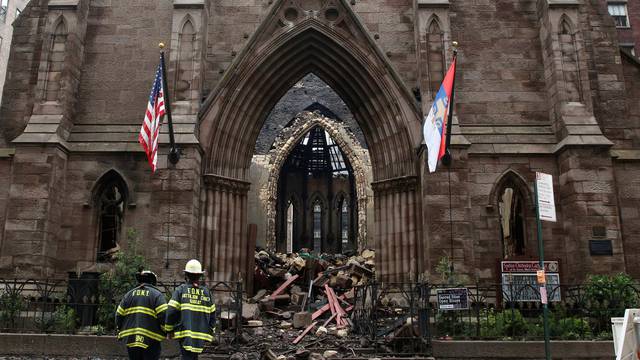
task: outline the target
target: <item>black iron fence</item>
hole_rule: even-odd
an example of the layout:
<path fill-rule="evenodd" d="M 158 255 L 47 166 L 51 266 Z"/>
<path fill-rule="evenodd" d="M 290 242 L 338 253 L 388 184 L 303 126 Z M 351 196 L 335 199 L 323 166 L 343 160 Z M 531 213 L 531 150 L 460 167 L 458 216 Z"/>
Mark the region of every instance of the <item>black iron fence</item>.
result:
<path fill-rule="evenodd" d="M 124 294 L 115 289 L 105 289 L 98 277 L 89 276 L 80 278 L 27 280 L 13 279 L 0 279 L 0 332 L 41 333 L 89 333 L 103 335 L 115 335 L 115 309 Z M 232 345 L 242 330 L 242 298 L 244 290 L 241 282 L 230 282 L 210 281 L 206 284 L 212 292 L 217 306 L 217 316 L 220 320 L 216 336 L 217 344 Z M 169 300 L 174 289 L 182 283 L 181 281 L 171 281 L 167 282 L 159 282 L 157 286 Z"/>
<path fill-rule="evenodd" d="M 353 315 L 354 331 L 372 340 L 385 338 L 393 343 L 407 344 L 409 338 L 420 339 L 412 345 L 429 344 L 430 339 L 457 339 L 538 340 L 543 339 L 543 309 L 538 286 L 530 284 L 507 283 L 481 284 L 465 287 L 425 284 L 371 284 L 357 288 Z M 625 308 L 640 307 L 640 288 L 637 284 L 589 285 L 547 284 L 550 332 L 551 338 L 561 340 L 578 340 L 611 339 L 611 317 L 623 316 Z"/>

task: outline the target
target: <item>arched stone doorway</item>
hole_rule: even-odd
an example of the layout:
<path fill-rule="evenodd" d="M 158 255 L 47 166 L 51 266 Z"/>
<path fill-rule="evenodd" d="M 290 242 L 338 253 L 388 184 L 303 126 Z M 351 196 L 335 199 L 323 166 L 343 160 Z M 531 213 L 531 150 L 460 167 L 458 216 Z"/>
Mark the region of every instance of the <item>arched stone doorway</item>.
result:
<path fill-rule="evenodd" d="M 321 127 L 326 130 L 342 151 L 349 162 L 353 173 L 356 199 L 355 199 L 357 219 L 356 230 L 357 237 L 356 244 L 361 249 L 368 245 L 367 240 L 368 217 L 371 188 L 370 184 L 372 180 L 366 169 L 369 163 L 367 151 L 356 151 L 359 147 L 353 135 L 343 124 L 326 117 L 316 112 L 304 111 L 297 116 L 290 125 L 286 127 L 276 139 L 269 155 L 269 176 L 267 181 L 261 189 L 261 198 L 265 199 L 266 206 L 267 226 L 266 242 L 269 249 L 276 249 L 276 220 L 278 195 L 278 185 L 282 167 L 294 148 L 310 130 L 317 126 Z"/>
<path fill-rule="evenodd" d="M 421 124 L 419 110 L 413 97 L 356 16 L 344 0 L 291 2 L 279 0 L 273 6 L 272 11 L 203 105 L 199 130 L 199 138 L 204 150 L 205 187 L 202 202 L 202 230 L 199 249 L 206 265 L 214 270 L 213 277 L 220 280 L 237 278 L 238 274 L 252 271 L 249 258 L 254 248 L 247 239 L 247 198 L 249 169 L 257 137 L 270 110 L 291 86 L 306 74 L 313 72 L 336 91 L 352 112 L 366 139 L 371 157 L 375 210 L 375 239 L 377 276 L 384 281 L 410 280 L 423 270 L 422 239 L 417 151 L 421 143 Z"/>

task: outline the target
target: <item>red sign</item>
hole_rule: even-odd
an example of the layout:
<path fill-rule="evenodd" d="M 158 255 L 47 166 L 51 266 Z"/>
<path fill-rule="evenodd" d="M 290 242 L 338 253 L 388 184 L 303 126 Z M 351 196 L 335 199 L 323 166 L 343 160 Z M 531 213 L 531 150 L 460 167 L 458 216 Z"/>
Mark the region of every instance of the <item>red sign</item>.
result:
<path fill-rule="evenodd" d="M 535 261 L 502 261 L 501 263 L 502 273 L 532 273 L 536 274 L 539 269 L 539 262 Z M 545 272 L 550 273 L 559 273 L 559 266 L 557 261 L 544 261 Z"/>

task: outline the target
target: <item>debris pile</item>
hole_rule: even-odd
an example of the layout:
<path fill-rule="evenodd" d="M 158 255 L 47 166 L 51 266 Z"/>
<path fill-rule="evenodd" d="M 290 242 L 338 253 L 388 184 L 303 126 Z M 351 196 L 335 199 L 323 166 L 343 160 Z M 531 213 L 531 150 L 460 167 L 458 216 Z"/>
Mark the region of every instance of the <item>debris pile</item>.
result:
<path fill-rule="evenodd" d="M 298 253 L 286 254 L 272 253 L 263 249 L 257 249 L 255 255 L 255 266 L 254 287 L 258 290 L 255 295 L 244 302 L 241 316 L 228 312 L 223 312 L 219 318 L 223 330 L 235 328 L 237 321 L 242 321 L 244 331 L 239 341 L 255 351 L 260 350 L 260 359 L 279 359 L 340 358 L 339 349 L 351 354 L 345 344 L 354 339 L 349 336 L 353 327 L 350 315 L 354 308 L 355 286 L 360 286 L 374 280 L 375 270 L 374 266 L 375 252 L 371 250 L 364 250 L 359 253 L 317 256 L 304 249 Z M 326 349 L 317 353 L 307 349 Z"/>

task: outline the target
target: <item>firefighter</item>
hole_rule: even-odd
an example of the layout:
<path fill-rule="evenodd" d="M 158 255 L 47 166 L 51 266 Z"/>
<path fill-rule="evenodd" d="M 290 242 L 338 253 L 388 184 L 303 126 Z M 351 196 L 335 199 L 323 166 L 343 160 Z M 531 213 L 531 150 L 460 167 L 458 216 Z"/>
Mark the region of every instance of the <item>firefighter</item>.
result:
<path fill-rule="evenodd" d="M 177 288 L 168 304 L 166 327 L 171 336 L 179 341 L 182 359 L 197 359 L 199 354 L 204 350 L 205 343 L 213 340 L 216 307 L 209 289 L 200 282 L 204 273 L 200 262 L 194 259 L 187 262 L 184 271 L 186 282 Z"/>
<path fill-rule="evenodd" d="M 152 360 L 159 359 L 161 351 L 161 342 L 165 337 L 164 327 L 167 305 L 164 294 L 155 287 L 158 278 L 152 271 L 141 271 L 135 276 L 140 284 L 126 294 L 117 308 L 116 315 L 116 324 L 119 331 L 118 338 L 126 341 L 129 359 L 137 359 Z"/>

